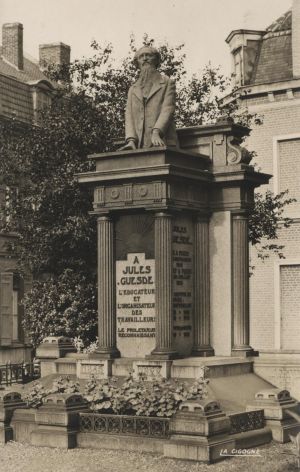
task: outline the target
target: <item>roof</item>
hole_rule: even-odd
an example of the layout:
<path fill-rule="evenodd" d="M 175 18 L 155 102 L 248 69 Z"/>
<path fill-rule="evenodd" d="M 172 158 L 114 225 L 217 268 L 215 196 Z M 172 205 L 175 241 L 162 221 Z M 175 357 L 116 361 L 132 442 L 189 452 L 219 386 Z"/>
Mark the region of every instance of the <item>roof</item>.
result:
<path fill-rule="evenodd" d="M 281 16 L 270 25 L 266 30 L 269 32 L 276 32 L 290 30 L 292 27 L 292 10 L 289 10 Z"/>
<path fill-rule="evenodd" d="M 3 59 L 2 54 L 0 60 L 0 115 L 4 116 L 8 118 L 12 117 L 16 117 L 21 121 L 29 123 L 32 122 L 34 115 L 32 91 L 32 87 L 39 84 L 41 89 L 43 88 L 54 89 L 53 85 L 40 69 L 38 64 L 35 60 L 24 54 L 24 66 L 23 70 L 19 70 L 11 64 Z M 2 52 L 2 48 L 0 45 L 0 55 Z"/>
<path fill-rule="evenodd" d="M 265 33 L 262 37 L 256 58 L 250 83 L 254 84 L 271 83 L 279 81 L 289 80 L 293 79 L 292 58 L 292 36 L 291 32 L 292 24 L 292 11 L 289 10 L 277 19 L 267 28 Z"/>
<path fill-rule="evenodd" d="M 19 70 L 14 66 L 7 61 L 4 60 L 2 56 L 2 46 L 0 46 L 0 73 L 7 76 L 13 77 L 22 82 L 28 82 L 34 80 L 43 80 L 47 79 L 44 73 L 40 70 L 37 62 L 30 58 L 26 55 L 24 55 L 24 66 L 23 70 Z"/>
<path fill-rule="evenodd" d="M 262 38 L 261 45 L 256 61 L 251 81 L 252 84 L 265 83 L 270 83 L 285 80 L 289 80 L 293 78 L 292 61 L 292 39 L 291 34 L 287 34 L 276 36 L 268 36 L 268 34 Z"/>
<path fill-rule="evenodd" d="M 30 86 L 13 78 L 0 74 L 0 114 L 8 118 L 16 117 L 18 120 L 30 123 L 33 119 L 33 100 Z"/>

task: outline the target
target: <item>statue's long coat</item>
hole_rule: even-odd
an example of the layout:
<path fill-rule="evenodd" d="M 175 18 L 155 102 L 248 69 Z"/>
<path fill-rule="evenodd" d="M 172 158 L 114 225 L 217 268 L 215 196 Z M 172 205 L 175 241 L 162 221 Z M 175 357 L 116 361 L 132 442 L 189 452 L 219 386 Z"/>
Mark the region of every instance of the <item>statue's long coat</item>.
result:
<path fill-rule="evenodd" d="M 130 138 L 134 139 L 138 148 L 152 147 L 151 138 L 151 132 L 153 128 L 158 128 L 164 141 L 167 146 L 177 146 L 177 138 L 174 120 L 175 104 L 175 85 L 174 81 L 167 77 L 162 75 L 157 72 L 154 78 L 152 87 L 146 101 L 144 101 L 143 94 L 140 84 L 140 79 L 130 87 L 128 94 L 125 119 L 125 127 L 126 141 Z"/>

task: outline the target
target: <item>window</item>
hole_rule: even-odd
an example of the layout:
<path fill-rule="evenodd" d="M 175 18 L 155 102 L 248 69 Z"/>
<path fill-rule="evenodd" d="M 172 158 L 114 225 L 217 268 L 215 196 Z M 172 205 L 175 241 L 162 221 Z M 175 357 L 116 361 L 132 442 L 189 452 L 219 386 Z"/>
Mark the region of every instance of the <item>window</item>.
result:
<path fill-rule="evenodd" d="M 275 136 L 273 139 L 273 169 L 274 189 L 274 193 L 279 193 L 288 189 L 289 191 L 288 198 L 295 198 L 297 201 L 287 206 L 285 212 L 286 216 L 293 218 L 300 218 L 300 134 L 290 134 L 292 135 Z"/>
<path fill-rule="evenodd" d="M 274 285 L 275 293 L 275 349 L 288 350 L 300 350 L 299 342 L 300 336 L 300 259 L 291 260 L 289 258 L 275 263 L 275 287 Z"/>
<path fill-rule="evenodd" d="M 234 71 L 235 85 L 243 85 L 243 81 L 242 62 L 242 48 L 238 48 L 233 54 L 234 66 Z"/>

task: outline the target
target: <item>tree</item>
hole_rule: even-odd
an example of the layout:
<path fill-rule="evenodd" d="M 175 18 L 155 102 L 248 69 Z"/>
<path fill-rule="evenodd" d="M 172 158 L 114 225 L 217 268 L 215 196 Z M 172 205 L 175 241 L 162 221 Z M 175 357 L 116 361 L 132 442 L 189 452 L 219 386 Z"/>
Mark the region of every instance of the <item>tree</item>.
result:
<path fill-rule="evenodd" d="M 16 129 L 16 120 L 0 124 L 1 177 L 8 187 L 8 199 L 3 206 L 1 224 L 3 231 L 14 231 L 18 237 L 15 243 L 11 243 L 10 250 L 18 255 L 19 268 L 21 272 L 31 272 L 35 279 L 33 289 L 26 299 L 25 327 L 35 342 L 48 331 L 53 332 L 53 320 L 60 316 L 65 318 L 64 323 L 59 324 L 54 334 L 79 335 L 65 314 L 69 307 L 76 319 L 76 311 L 71 306 L 72 296 L 68 297 L 68 304 L 57 302 L 55 308 L 44 300 L 47 292 L 61 294 L 66 290 L 76 299 L 78 286 L 74 281 L 81 277 L 82 283 L 81 294 L 87 293 L 96 283 L 96 235 L 94 218 L 88 213 L 92 205 L 92 197 L 89 190 L 78 185 L 75 174 L 93 169 L 86 155 L 113 149 L 116 137 L 122 138 L 124 134 L 124 112 L 128 88 L 136 78 L 137 72 L 131 60 L 132 54 L 136 49 L 135 38 L 131 37 L 129 55 L 119 65 L 114 61 L 112 45 L 102 47 L 97 42 L 92 43 L 93 54 L 91 58 L 76 60 L 68 66 L 48 68 L 49 78 L 56 81 L 59 85 L 50 107 L 41 113 L 39 126 L 34 125 L 27 129 Z M 228 110 L 220 109 L 218 97 L 228 83 L 218 69 L 208 65 L 202 73 L 188 77 L 184 63 L 185 57 L 183 44 L 171 48 L 167 43 L 159 47 L 162 59 L 160 70 L 176 80 L 177 92 L 176 122 L 178 126 L 196 125 L 215 120 L 225 113 L 235 117 L 236 105 L 232 104 Z M 270 234 L 270 226 L 265 225 L 261 232 L 253 228 L 251 234 L 257 243 L 265 234 Z M 92 307 L 90 301 L 86 302 L 86 313 L 95 320 L 96 309 L 94 296 Z M 145 34 L 144 45 L 152 45 L 154 41 Z M 251 225 L 260 227 L 260 219 L 253 217 Z M 280 198 L 273 201 L 275 212 L 282 202 Z M 246 123 L 256 118 L 246 115 Z M 39 317 L 39 313 L 44 313 L 44 325 Z M 262 199 L 257 209 L 262 210 Z"/>
<path fill-rule="evenodd" d="M 281 227 L 288 228 L 292 222 L 292 220 L 284 215 L 284 211 L 286 206 L 296 201 L 294 198 L 288 198 L 288 190 L 287 190 L 275 195 L 270 191 L 268 191 L 264 194 L 257 192 L 255 195 L 255 206 L 249 218 L 249 240 L 252 245 L 256 247 L 258 258 L 263 260 L 269 257 L 272 253 L 276 255 L 280 258 L 284 258 L 284 252 L 283 254 L 284 245 L 279 245 L 275 242 L 278 238 L 278 232 Z"/>

